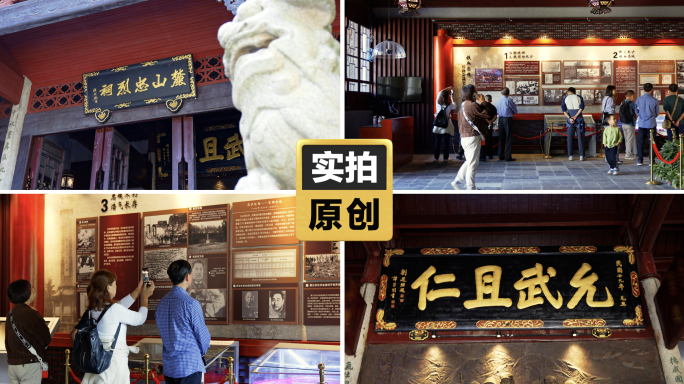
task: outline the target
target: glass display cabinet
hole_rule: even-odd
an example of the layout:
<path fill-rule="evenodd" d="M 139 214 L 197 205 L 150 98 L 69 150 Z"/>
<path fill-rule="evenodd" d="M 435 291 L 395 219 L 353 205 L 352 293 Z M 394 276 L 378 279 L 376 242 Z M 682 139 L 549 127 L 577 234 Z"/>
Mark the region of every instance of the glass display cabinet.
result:
<path fill-rule="evenodd" d="M 340 358 L 340 346 L 328 345 L 280 343 L 249 365 L 249 384 L 256 384 L 337 384 L 341 383 Z"/>
<path fill-rule="evenodd" d="M 211 340 L 210 347 L 204 357 L 206 372 L 204 378 L 204 384 L 230 382 L 230 380 L 226 380 L 231 373 L 237 376 L 239 360 L 239 341 L 225 341 Z M 141 340 L 132 347 L 139 347 L 139 352 L 129 354 L 129 367 L 132 377 L 137 377 L 144 373 L 146 368 L 146 360 L 145 355 L 149 355 L 149 359 L 147 363 L 150 371 L 158 375 L 163 375 L 162 345 L 162 340 L 158 338 L 146 338 Z"/>

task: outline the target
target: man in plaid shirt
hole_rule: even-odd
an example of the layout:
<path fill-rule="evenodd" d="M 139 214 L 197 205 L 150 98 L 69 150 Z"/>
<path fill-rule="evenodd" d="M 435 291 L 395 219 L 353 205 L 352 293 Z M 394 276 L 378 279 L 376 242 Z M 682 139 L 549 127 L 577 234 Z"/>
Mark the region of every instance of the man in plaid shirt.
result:
<path fill-rule="evenodd" d="M 209 348 L 210 334 L 205 324 L 201 304 L 187 293 L 187 289 L 192 283 L 192 268 L 186 260 L 177 260 L 170 265 L 167 272 L 174 286 L 171 291 L 159 302 L 155 313 L 156 323 L 159 330 L 163 344 L 162 354 L 164 369 L 164 374 L 167 384 L 199 384 L 205 371 L 203 357 Z"/>

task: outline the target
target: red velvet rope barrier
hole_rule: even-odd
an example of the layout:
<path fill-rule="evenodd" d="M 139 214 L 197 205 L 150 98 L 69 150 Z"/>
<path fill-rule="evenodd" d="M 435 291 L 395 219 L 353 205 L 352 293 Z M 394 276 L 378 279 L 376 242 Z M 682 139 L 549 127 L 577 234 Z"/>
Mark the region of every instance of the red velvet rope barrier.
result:
<path fill-rule="evenodd" d="M 69 374 L 70 372 L 71 376 L 76 383 L 80 384 L 81 382 L 74 373 L 73 370 L 69 369 Z"/>
<path fill-rule="evenodd" d="M 546 135 L 549 131 L 548 130 L 543 133 L 543 134 L 536 137 L 528 138 L 523 137 L 513 134 L 514 137 L 521 139 L 528 140 L 532 140 L 540 138 Z"/>
<path fill-rule="evenodd" d="M 152 375 L 152 377 L 153 381 L 157 384 L 161 384 L 160 383 L 156 376 Z"/>
<path fill-rule="evenodd" d="M 680 152 L 678 152 L 676 156 L 672 161 L 668 161 L 664 160 L 657 148 L 657 147 L 654 143 L 653 146 L 654 151 L 659 159 L 665 163 L 668 164 L 672 164 L 677 161 L 680 155 Z"/>
<path fill-rule="evenodd" d="M 136 384 L 137 383 L 143 379 L 144 375 L 142 372 L 140 375 L 132 384 Z"/>
<path fill-rule="evenodd" d="M 659 133 L 656 131 L 656 134 L 661 137 L 666 138 L 668 137 L 665 135 L 663 135 Z"/>

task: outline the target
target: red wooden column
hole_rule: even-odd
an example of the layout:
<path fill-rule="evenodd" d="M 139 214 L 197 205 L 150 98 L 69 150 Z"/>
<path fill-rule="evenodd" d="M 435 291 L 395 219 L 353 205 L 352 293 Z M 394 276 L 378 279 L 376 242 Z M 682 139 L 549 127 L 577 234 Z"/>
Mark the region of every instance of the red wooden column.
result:
<path fill-rule="evenodd" d="M 95 134 L 92 165 L 91 169 L 90 190 L 95 190 L 103 188 L 101 185 L 98 185 L 98 178 L 103 177 L 100 174 L 102 166 L 102 155 L 104 143 L 104 128 L 98 128 Z"/>
<path fill-rule="evenodd" d="M 438 30 L 437 34 L 434 38 L 434 58 L 433 62 L 434 74 L 434 91 L 433 100 L 436 100 L 439 92 L 443 89 L 449 86 L 453 86 L 453 47 L 452 38 L 449 37 L 446 30 Z"/>
<path fill-rule="evenodd" d="M 183 117 L 172 117 L 172 155 L 171 153 L 172 160 L 172 190 L 184 189 L 184 178 L 185 168 L 184 163 L 181 163 L 183 158 Z M 182 174 L 182 177 L 178 177 Z"/>
<path fill-rule="evenodd" d="M 9 224 L 8 233 L 9 247 L 3 247 L 3 258 L 9 258 L 9 273 L 5 275 L 8 283 L 20 279 L 28 280 L 36 291 L 36 299 L 32 304 L 42 315 L 44 306 L 44 228 L 45 207 L 44 195 L 29 195 L 15 194 L 10 197 L 9 211 L 10 210 Z"/>
<path fill-rule="evenodd" d="M 186 162 L 188 177 L 188 181 L 187 190 L 196 190 L 196 176 L 195 153 L 194 125 L 192 116 L 183 117 L 183 157 Z"/>
<path fill-rule="evenodd" d="M 361 284 L 369 283 L 377 285 L 379 284 L 379 279 L 382 259 L 380 246 L 378 242 L 367 241 L 369 242 L 362 242 L 367 256 L 366 263 L 363 276 L 361 280 Z"/>

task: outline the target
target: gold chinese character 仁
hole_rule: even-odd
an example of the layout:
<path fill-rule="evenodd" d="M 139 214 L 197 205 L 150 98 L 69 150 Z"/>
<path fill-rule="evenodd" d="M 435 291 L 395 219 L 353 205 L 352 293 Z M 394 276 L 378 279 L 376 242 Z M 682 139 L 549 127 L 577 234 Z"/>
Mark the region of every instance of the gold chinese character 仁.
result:
<path fill-rule="evenodd" d="M 227 143 L 224 147 L 227 151 L 226 160 L 230 160 L 240 156 L 241 153 L 244 153 L 242 145 L 242 140 L 240 140 L 237 132 L 234 135 L 228 138 Z"/>
<path fill-rule="evenodd" d="M 178 69 L 173 72 L 171 76 L 172 76 L 173 83 L 171 87 L 181 86 L 182 85 L 186 85 L 185 80 L 184 82 L 185 74 L 181 69 Z"/>
<path fill-rule="evenodd" d="M 120 96 L 128 93 L 128 94 L 132 93 L 129 91 L 129 79 L 125 80 L 120 83 L 118 83 L 118 89 L 117 96 Z"/>
<path fill-rule="evenodd" d="M 612 307 L 614 304 L 614 300 L 607 287 L 605 287 L 607 295 L 607 299 L 602 302 L 594 301 L 594 295 L 597 289 L 593 284 L 595 282 L 599 279 L 597 274 L 593 273 L 587 277 L 582 277 L 592 268 L 588 263 L 583 263 L 582 266 L 573 277 L 570 282 L 571 286 L 579 289 L 568 303 L 567 307 L 572 310 L 579 302 L 586 292 L 587 296 L 586 301 L 588 306 L 593 307 Z"/>
<path fill-rule="evenodd" d="M 436 299 L 444 297 L 460 297 L 460 290 L 456 288 L 432 290 L 428 293 L 427 291 L 430 277 L 436 273 L 436 270 L 434 266 L 430 266 L 426 271 L 411 284 L 411 289 L 419 289 L 419 298 L 418 307 L 422 312 L 426 307 L 426 300 L 433 301 Z M 455 274 L 442 274 L 434 276 L 435 283 L 440 284 L 455 281 Z"/>
<path fill-rule="evenodd" d="M 112 92 L 113 84 L 106 85 L 105 83 L 100 90 L 100 96 L 104 97 L 105 96 L 112 96 Z"/>
<path fill-rule="evenodd" d="M 163 82 L 160 81 L 160 76 L 161 75 L 157 74 L 157 81 L 152 83 L 152 86 L 155 88 L 164 87 L 167 80 L 167 78 L 164 78 Z"/>
<path fill-rule="evenodd" d="M 146 82 L 147 78 L 143 78 L 139 77 L 139 81 L 137 82 L 136 83 L 136 88 L 135 92 L 143 92 L 148 90 L 149 86 Z"/>
<path fill-rule="evenodd" d="M 464 307 L 467 309 L 489 306 L 499 306 L 510 307 L 513 301 L 509 298 L 499 298 L 500 281 L 502 273 L 502 269 L 500 266 L 485 266 L 475 269 L 476 281 L 476 288 L 477 300 L 468 300 L 464 302 Z M 491 294 L 491 297 L 487 299 L 484 298 L 484 294 Z"/>
<path fill-rule="evenodd" d="M 218 141 L 216 137 L 208 137 L 203 140 L 203 144 L 205 153 L 205 156 L 199 159 L 200 163 L 203 163 L 208 161 L 217 160 L 223 160 L 225 156 L 217 154 L 217 145 Z"/>
<path fill-rule="evenodd" d="M 527 269 L 521 272 L 523 277 L 514 284 L 515 289 L 520 290 L 520 297 L 517 306 L 520 310 L 531 306 L 544 304 L 544 300 L 540 297 L 534 297 L 538 294 L 543 293 L 549 302 L 554 308 L 558 309 L 562 306 L 563 300 L 562 296 L 558 290 L 558 298 L 553 297 L 546 284 L 550 277 L 556 277 L 556 270 L 550 266 L 547 270 L 548 275 L 543 275 L 543 268 L 540 263 L 536 263 L 534 268 Z M 531 279 L 525 280 L 525 279 L 536 275 L 536 277 Z M 527 288 L 527 295 L 523 290 Z"/>

